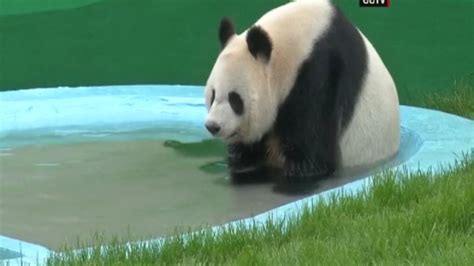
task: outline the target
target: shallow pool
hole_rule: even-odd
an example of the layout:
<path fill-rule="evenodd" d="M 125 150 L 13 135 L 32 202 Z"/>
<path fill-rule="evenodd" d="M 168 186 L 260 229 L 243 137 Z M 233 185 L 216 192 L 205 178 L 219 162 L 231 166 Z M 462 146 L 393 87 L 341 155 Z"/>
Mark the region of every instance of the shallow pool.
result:
<path fill-rule="evenodd" d="M 219 141 L 210 139 L 203 125 L 205 111 L 201 87 L 185 86 L 119 86 L 111 87 L 40 89 L 0 93 L 0 180 L 1 184 L 0 205 L 0 235 L 8 237 L 9 245 L 14 238 L 56 249 L 62 244 L 74 244 L 78 238 L 89 239 L 95 231 L 110 236 L 125 236 L 129 230 L 135 239 L 152 239 L 171 234 L 175 228 L 196 228 L 203 225 L 217 225 L 272 212 L 287 211 L 292 202 L 302 202 L 303 198 L 272 193 L 271 184 L 236 186 L 229 185 L 224 158 L 225 148 Z M 474 147 L 474 136 L 465 130 L 474 129 L 472 121 L 438 112 L 402 106 L 401 146 L 399 155 L 381 166 L 337 173 L 334 178 L 321 182 L 315 194 L 340 187 L 354 186 L 362 179 L 386 167 L 403 166 L 414 167 L 452 161 L 452 154 L 464 148 Z M 452 146 L 444 147 L 443 141 Z"/>
<path fill-rule="evenodd" d="M 103 232 L 109 235 L 124 235 L 129 228 L 137 238 L 159 237 L 171 233 L 177 227 L 194 227 L 207 224 L 214 225 L 252 216 L 300 198 L 287 196 L 272 192 L 271 184 L 239 186 L 229 184 L 223 158 L 224 150 L 218 142 L 208 141 L 193 143 L 184 143 L 156 140 L 135 139 L 131 133 L 127 140 L 113 141 L 92 141 L 75 143 L 30 145 L 4 150 L 0 154 L 2 169 L 2 193 L 1 198 L 2 226 L 1 233 L 54 248 L 62 244 L 75 244 L 77 237 L 88 238 L 95 232 Z M 353 173 L 324 181 L 316 192 L 329 189 L 360 178 L 362 173 Z M 417 146 L 417 138 L 405 130 L 402 139 L 406 146 Z M 411 155 L 406 153 L 391 162 L 399 164 Z"/>

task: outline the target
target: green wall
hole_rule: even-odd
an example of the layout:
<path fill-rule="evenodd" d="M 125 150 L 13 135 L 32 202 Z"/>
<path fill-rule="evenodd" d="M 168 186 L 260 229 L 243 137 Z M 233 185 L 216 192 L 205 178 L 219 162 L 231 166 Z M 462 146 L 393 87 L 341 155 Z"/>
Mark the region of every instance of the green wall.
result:
<path fill-rule="evenodd" d="M 278 0 L 261 0 L 257 1 L 243 0 L 108 0 L 77 8 L 10 16 L 0 16 L 0 90 L 40 87 L 118 84 L 204 84 L 219 50 L 216 35 L 218 21 L 223 14 L 233 17 L 239 31 L 246 28 L 266 11 L 288 1 Z M 474 73 L 474 1 L 436 0 L 429 1 L 393 0 L 391 9 L 359 8 L 357 0 L 335 1 L 373 43 L 392 72 L 398 86 L 402 100 L 436 90 L 447 90 L 455 80 Z"/>
<path fill-rule="evenodd" d="M 0 0 L 0 15 L 12 15 L 32 13 L 37 12 L 41 12 L 53 10 L 57 10 L 66 9 L 83 6 L 96 2 L 100 1 L 102 0 Z"/>

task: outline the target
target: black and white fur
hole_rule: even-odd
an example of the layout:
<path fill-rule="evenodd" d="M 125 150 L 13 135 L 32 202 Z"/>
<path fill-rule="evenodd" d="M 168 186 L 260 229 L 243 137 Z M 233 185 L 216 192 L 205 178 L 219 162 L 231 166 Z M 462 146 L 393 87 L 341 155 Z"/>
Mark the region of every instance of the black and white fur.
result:
<path fill-rule="evenodd" d="M 397 153 L 400 140 L 398 95 L 392 78 L 380 57 L 366 37 L 328 0 L 302 0 L 286 4 L 267 13 L 250 28 L 237 36 L 230 20 L 222 19 L 219 31 L 219 37 L 222 49 L 208 79 L 205 91 L 208 114 L 206 126 L 212 134 L 220 138 L 228 144 L 228 158 L 230 174 L 234 183 L 249 182 L 272 178 L 276 180 L 277 190 L 289 192 L 297 192 L 310 189 L 313 182 L 329 176 L 337 169 L 369 165 L 389 158 Z"/>

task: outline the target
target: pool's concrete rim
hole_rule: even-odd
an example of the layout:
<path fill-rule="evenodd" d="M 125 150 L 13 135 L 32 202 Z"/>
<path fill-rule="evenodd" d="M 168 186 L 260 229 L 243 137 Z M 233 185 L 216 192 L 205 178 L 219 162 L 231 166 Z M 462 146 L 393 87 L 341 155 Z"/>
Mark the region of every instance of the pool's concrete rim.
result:
<path fill-rule="evenodd" d="M 132 85 L 126 86 L 62 87 L 0 92 L 0 138 L 11 132 L 67 127 L 87 124 L 91 128 L 104 123 L 133 125 L 127 130 L 135 130 L 149 123 L 169 123 L 200 128 L 205 115 L 205 111 L 202 86 L 163 85 Z M 416 132 L 422 144 L 420 149 L 407 161 L 397 167 L 410 171 L 438 171 L 444 166 L 451 165 L 468 153 L 474 151 L 474 121 L 457 116 L 438 111 L 406 106 L 401 106 L 401 126 Z M 368 177 L 279 207 L 252 217 L 212 228 L 217 231 L 224 226 L 239 224 L 248 224 L 261 223 L 270 218 L 281 219 L 298 213 L 303 205 L 329 197 L 334 192 L 356 193 L 362 190 L 365 185 L 372 180 L 373 176 Z M 11 265 L 21 265 L 21 263 L 42 264 L 50 254 L 50 250 L 39 245 L 0 235 L 0 249 L 6 250 L 13 254 L 21 254 L 21 258 L 9 259 L 2 261 Z M 159 98 L 163 105 L 159 106 L 150 100 L 150 95 Z M 164 239 L 149 240 L 158 243 Z M 192 113 L 188 107 L 194 107 Z M 201 111 L 195 112 L 196 106 Z"/>

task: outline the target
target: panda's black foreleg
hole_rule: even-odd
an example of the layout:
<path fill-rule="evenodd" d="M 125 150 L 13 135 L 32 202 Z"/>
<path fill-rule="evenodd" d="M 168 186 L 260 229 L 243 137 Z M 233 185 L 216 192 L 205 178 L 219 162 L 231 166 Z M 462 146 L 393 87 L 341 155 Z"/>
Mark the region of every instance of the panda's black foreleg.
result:
<path fill-rule="evenodd" d="M 255 183 L 266 182 L 270 180 L 265 164 L 265 155 L 266 157 L 265 149 L 262 142 L 247 145 L 243 144 L 236 144 L 228 146 L 228 164 L 231 181 L 235 184 Z"/>

